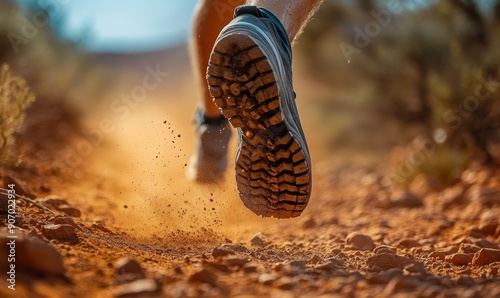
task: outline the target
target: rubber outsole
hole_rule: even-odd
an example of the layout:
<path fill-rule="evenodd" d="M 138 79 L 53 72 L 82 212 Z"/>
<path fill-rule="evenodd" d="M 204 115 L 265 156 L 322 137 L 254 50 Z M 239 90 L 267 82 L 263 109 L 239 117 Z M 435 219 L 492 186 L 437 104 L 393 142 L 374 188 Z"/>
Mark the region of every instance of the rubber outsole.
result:
<path fill-rule="evenodd" d="M 310 166 L 300 142 L 295 138 L 283 118 L 279 90 L 274 71 L 265 54 L 252 38 L 243 34 L 231 34 L 217 41 L 210 58 L 207 70 L 207 79 L 210 93 L 221 112 L 239 132 L 240 142 L 235 165 L 237 186 L 244 205 L 258 215 L 266 217 L 287 218 L 299 216 L 308 204 L 311 188 Z"/>

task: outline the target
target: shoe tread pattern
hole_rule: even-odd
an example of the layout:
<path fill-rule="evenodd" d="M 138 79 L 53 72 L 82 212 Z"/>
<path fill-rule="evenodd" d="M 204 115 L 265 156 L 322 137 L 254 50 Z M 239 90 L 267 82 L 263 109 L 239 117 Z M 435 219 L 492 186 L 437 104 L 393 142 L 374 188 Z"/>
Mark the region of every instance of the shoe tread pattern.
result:
<path fill-rule="evenodd" d="M 299 216 L 306 206 L 310 195 L 310 171 L 302 149 L 287 128 L 281 114 L 278 85 L 271 67 L 261 49 L 247 36 L 235 34 L 218 41 L 210 58 L 207 74 L 209 89 L 215 103 L 233 126 L 241 130 L 242 136 L 239 154 L 236 161 L 236 179 L 240 196 L 244 204 L 256 214 L 267 217 L 286 218 Z"/>

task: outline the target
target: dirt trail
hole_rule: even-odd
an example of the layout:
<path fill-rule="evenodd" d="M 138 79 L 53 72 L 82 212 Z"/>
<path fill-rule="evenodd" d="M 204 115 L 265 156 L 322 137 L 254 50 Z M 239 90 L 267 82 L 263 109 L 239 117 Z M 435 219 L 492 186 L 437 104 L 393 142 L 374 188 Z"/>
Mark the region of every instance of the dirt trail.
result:
<path fill-rule="evenodd" d="M 179 71 L 179 76 L 170 76 L 156 89 L 149 93 L 147 99 L 137 105 L 123 119 L 118 117 L 111 118 L 116 126 L 113 132 L 105 136 L 102 144 L 96 147 L 92 155 L 88 157 L 83 168 L 88 178 L 98 177 L 103 185 L 102 189 L 96 196 L 105 198 L 104 206 L 113 206 L 106 209 L 102 216 L 134 237 L 145 239 L 170 235 L 178 231 L 193 233 L 199 242 L 211 237 L 228 238 L 236 240 L 246 240 L 275 219 L 262 220 L 244 207 L 238 197 L 231 163 L 224 180 L 217 184 L 209 185 L 196 184 L 185 179 L 186 165 L 194 148 L 194 135 L 193 112 L 198 94 L 192 83 L 193 79 L 191 73 L 186 73 L 187 61 L 182 59 L 168 64 L 169 72 Z M 121 94 L 131 89 L 140 79 L 132 79 L 122 88 L 108 95 L 104 102 L 111 102 Z M 108 104 L 103 104 L 102 112 L 87 121 L 91 128 L 104 117 L 109 117 Z M 234 137 L 230 145 L 230 162 L 234 159 L 236 141 Z M 202 235 L 205 230 L 210 230 L 208 236 Z M 84 203 L 92 205 L 95 198 Z"/>
<path fill-rule="evenodd" d="M 76 169 L 78 178 L 57 177 L 50 180 L 50 194 L 36 199 L 60 216 L 27 204 L 20 204 L 19 231 L 27 235 L 25 245 L 30 246 L 37 237 L 49 242 L 33 255 L 27 253 L 22 257 L 33 262 L 20 267 L 17 297 L 298 297 L 500 297 L 500 222 L 500 169 L 472 166 L 457 184 L 446 189 L 435 189 L 430 178 L 422 177 L 408 189 L 399 189 L 387 184 L 382 173 L 365 169 L 354 160 L 335 163 L 328 157 L 318 125 L 322 119 L 315 119 L 307 101 L 298 101 L 313 157 L 314 186 L 310 204 L 301 217 L 289 220 L 261 219 L 245 208 L 238 198 L 231 164 L 224 181 L 216 185 L 195 185 L 184 178 L 185 167 L 194 146 L 193 126 L 190 121 L 197 97 L 191 76 L 185 72 L 186 65 L 171 64 L 169 70 L 175 74 L 178 66 L 185 71 L 168 80 L 122 119 L 108 111 L 109 103 L 142 79 L 135 79 L 105 97 L 102 112 L 87 121 L 87 127 L 93 127 L 104 117 L 112 117 L 116 127 Z M 296 77 L 298 93 L 313 100 L 321 88 L 316 88 L 299 72 Z M 55 255 L 48 267 L 33 261 L 39 259 L 42 252 Z M 3 286 L 0 296 L 12 295 Z M 54 272 L 55 264 L 60 264 L 60 270 Z M 233 139 L 230 152 L 234 152 L 235 144 Z M 37 185 L 36 180 L 27 184 Z"/>

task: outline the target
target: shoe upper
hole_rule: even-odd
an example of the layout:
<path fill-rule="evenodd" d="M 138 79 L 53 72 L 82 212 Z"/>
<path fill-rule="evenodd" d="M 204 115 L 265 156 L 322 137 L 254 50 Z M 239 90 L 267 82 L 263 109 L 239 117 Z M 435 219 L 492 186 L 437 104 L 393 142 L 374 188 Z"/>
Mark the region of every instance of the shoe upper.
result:
<path fill-rule="evenodd" d="M 196 133 L 197 137 L 195 151 L 189 163 L 187 174 L 188 178 L 200 182 L 216 182 L 224 173 L 228 164 L 228 144 L 232 134 L 228 121 L 223 116 L 213 119 L 206 117 L 202 111 L 198 110 L 196 117 Z"/>
<path fill-rule="evenodd" d="M 291 64 L 292 58 L 292 50 L 290 41 L 287 33 L 285 29 L 282 24 L 276 16 L 268 10 L 264 8 L 255 6 L 244 5 L 236 7 L 234 14 L 235 19 L 240 16 L 247 14 L 249 14 L 259 18 L 262 22 L 266 22 L 267 27 L 275 32 L 276 35 L 279 36 L 282 43 L 282 49 L 284 50 L 289 61 Z"/>
<path fill-rule="evenodd" d="M 238 132 L 238 146 L 235 163 L 236 180 L 240 197 L 245 205 L 256 214 L 281 218 L 295 217 L 301 214 L 309 200 L 311 188 L 311 163 L 306 141 L 300 122 L 293 89 L 291 44 L 285 29 L 276 16 L 266 9 L 253 6 L 240 6 L 235 11 L 235 17 L 221 32 L 216 40 L 207 71 L 207 79 L 214 101 Z"/>
<path fill-rule="evenodd" d="M 305 138 L 299 119 L 299 115 L 295 103 L 296 94 L 293 89 L 292 58 L 292 51 L 291 44 L 285 29 L 280 21 L 273 13 L 266 9 L 261 7 L 247 5 L 239 6 L 235 9 L 234 18 L 221 32 L 216 42 L 223 38 L 232 34 L 244 34 L 250 36 L 266 54 L 269 62 L 275 74 L 278 86 L 283 118 L 285 123 L 292 133 L 300 142 L 303 149 L 306 153 L 309 166 L 311 166 L 308 147 Z"/>

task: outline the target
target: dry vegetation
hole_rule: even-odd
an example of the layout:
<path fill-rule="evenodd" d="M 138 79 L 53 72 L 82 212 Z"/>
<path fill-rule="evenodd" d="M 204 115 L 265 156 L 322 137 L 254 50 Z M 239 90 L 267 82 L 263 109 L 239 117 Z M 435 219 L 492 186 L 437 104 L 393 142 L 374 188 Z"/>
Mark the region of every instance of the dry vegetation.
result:
<path fill-rule="evenodd" d="M 431 175 L 446 183 L 453 182 L 471 161 L 481 160 L 488 164 L 499 164 L 500 94 L 500 40 L 497 33 L 500 27 L 500 1 L 437 0 L 414 10 L 422 1 L 391 1 L 397 6 L 379 6 L 376 1 L 354 1 L 356 5 L 347 6 L 336 1 L 326 1 L 319 13 L 306 30 L 306 34 L 299 44 L 299 49 L 305 53 L 313 74 L 332 86 L 332 98 L 324 98 L 327 118 L 346 118 L 345 114 L 350 112 L 350 119 L 341 132 L 335 132 L 329 136 L 336 147 L 347 145 L 363 146 L 385 150 L 395 144 L 404 146 L 395 157 L 396 167 L 407 162 L 413 152 L 425 150 L 416 146 L 414 140 L 419 138 L 432 145 L 432 154 L 411 165 L 416 170 L 408 171 L 401 180 L 410 181 L 420 173 Z M 352 90 L 341 99 L 335 91 L 344 88 Z"/>
<path fill-rule="evenodd" d="M 0 166 L 2 166 L 9 162 L 9 156 L 13 154 L 15 155 L 20 153 L 10 152 L 13 141 L 13 134 L 23 122 L 25 117 L 25 111 L 35 99 L 35 98 L 23 79 L 12 75 L 7 65 L 2 65 L 0 72 L 0 117 L 2 120 L 0 123 Z"/>
<path fill-rule="evenodd" d="M 296 47 L 298 104 L 307 103 L 301 115 L 308 138 L 326 140 L 324 148 L 311 148 L 312 152 L 324 151 L 323 160 L 314 156 L 314 188 L 310 204 L 301 218 L 290 220 L 260 219 L 244 208 L 235 190 L 233 171 L 218 185 L 200 186 L 184 181 L 184 167 L 194 146 L 187 105 L 199 94 L 192 88 L 193 76 L 173 75 L 164 83 L 165 93 L 152 94 L 108 135 L 98 147 L 70 171 L 79 171 L 78 179 L 61 165 L 66 145 L 76 145 L 85 117 L 96 114 L 94 101 L 108 102 L 96 91 L 109 82 L 74 45 L 59 42 L 46 25 L 16 52 L 7 34 L 23 32 L 18 21 L 22 13 L 14 1 L 0 1 L 0 62 L 9 63 L 14 77 L 6 66 L 2 67 L 0 89 L 0 133 L 7 141 L 0 143 L 0 155 L 10 151 L 17 162 L 0 166 L 0 268 L 7 268 L 8 186 L 13 184 L 18 198 L 15 228 L 17 234 L 16 297 L 433 297 L 500 297 L 500 170 L 498 166 L 500 151 L 500 72 L 500 1 L 488 1 L 490 9 L 479 8 L 479 0 L 437 0 L 419 9 L 406 9 L 413 1 L 396 1 L 406 7 L 397 13 L 383 14 L 385 1 L 351 1 L 349 5 L 339 1 L 326 0 Z M 375 20 L 381 32 L 371 35 L 366 45 L 356 45 L 357 27 L 362 29 Z M 173 57 L 171 74 L 185 73 L 190 61 Z M 351 44 L 351 59 L 347 59 L 340 45 Z M 0 297 L 13 294 L 0 282 Z M 36 6 L 24 13 L 29 17 L 44 8 Z M 23 129 L 16 131 L 17 142 L 12 141 L 12 133 L 20 124 Z M 121 93 L 112 89 L 112 99 Z M 34 96 L 38 99 L 27 109 Z"/>

